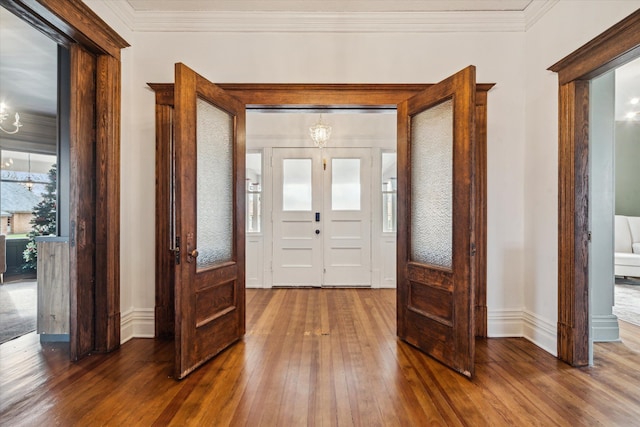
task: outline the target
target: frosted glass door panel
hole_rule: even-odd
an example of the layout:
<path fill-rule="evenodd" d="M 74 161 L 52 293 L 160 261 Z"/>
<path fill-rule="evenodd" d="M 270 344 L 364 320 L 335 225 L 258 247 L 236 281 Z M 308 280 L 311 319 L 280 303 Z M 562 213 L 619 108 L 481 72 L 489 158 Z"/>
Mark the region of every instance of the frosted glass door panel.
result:
<path fill-rule="evenodd" d="M 453 225 L 452 221 L 453 167 L 453 102 L 449 100 L 413 116 L 411 124 L 412 131 L 411 152 L 411 252 L 410 257 L 412 261 L 448 268 L 452 267 L 452 235 Z"/>
<path fill-rule="evenodd" d="M 196 196 L 197 206 L 197 248 L 199 252 L 197 259 L 197 269 L 201 270 L 232 259 L 233 233 L 233 117 L 202 99 L 198 99 L 197 104 L 197 192 Z"/>
<path fill-rule="evenodd" d="M 331 190 L 332 210 L 339 211 L 360 210 L 361 208 L 360 158 L 350 159 L 337 158 L 332 160 L 332 175 Z"/>
<path fill-rule="evenodd" d="M 283 159 L 282 168 L 283 166 L 283 211 L 311 211 L 312 207 L 312 160 L 308 159 Z"/>

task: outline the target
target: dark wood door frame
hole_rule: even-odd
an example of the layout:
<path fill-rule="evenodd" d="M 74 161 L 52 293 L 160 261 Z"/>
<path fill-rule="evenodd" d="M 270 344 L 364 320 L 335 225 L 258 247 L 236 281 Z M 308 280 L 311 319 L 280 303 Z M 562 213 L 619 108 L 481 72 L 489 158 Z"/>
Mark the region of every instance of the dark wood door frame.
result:
<path fill-rule="evenodd" d="M 385 108 L 392 107 L 431 86 L 431 84 L 216 84 L 250 108 L 276 109 L 289 107 L 356 108 Z M 155 337 L 171 337 L 174 331 L 173 254 L 170 250 L 171 222 L 170 211 L 172 125 L 174 84 L 161 84 L 149 83 L 156 94 L 156 288 Z M 476 125 L 477 151 L 476 156 L 477 184 L 480 189 L 480 198 L 476 201 L 477 217 L 477 243 L 478 268 L 476 272 L 475 307 L 475 332 L 478 337 L 487 337 L 486 276 L 486 209 L 487 93 L 495 84 L 478 84 L 476 95 Z"/>
<path fill-rule="evenodd" d="M 589 222 L 588 212 L 589 178 L 589 80 L 640 56 L 640 9 L 549 68 L 558 73 L 559 85 L 559 161 L 558 190 L 558 305 L 557 348 L 558 358 L 574 366 L 584 366 L 588 364 L 589 348 L 588 246 Z"/>
<path fill-rule="evenodd" d="M 94 351 L 112 351 L 120 346 L 120 237 L 120 97 L 121 85 L 120 50 L 130 45 L 80 0 L 0 0 L 1 5 L 58 43 L 69 48 L 71 61 L 70 140 L 70 356 L 75 360 Z"/>

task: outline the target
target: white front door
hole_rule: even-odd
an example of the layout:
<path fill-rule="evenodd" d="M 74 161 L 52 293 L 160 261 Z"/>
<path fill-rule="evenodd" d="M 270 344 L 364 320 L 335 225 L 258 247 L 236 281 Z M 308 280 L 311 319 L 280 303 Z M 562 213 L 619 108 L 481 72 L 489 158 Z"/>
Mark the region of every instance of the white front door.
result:
<path fill-rule="evenodd" d="M 319 287 L 322 283 L 322 242 L 320 218 L 316 222 L 316 212 L 319 216 L 322 208 L 322 167 L 320 150 L 288 148 L 284 149 L 274 149 L 272 162 L 273 174 L 273 286 L 310 286 Z"/>
<path fill-rule="evenodd" d="M 273 153 L 273 286 L 371 286 L 371 154 L 369 149 L 358 149 L 276 148 Z"/>
<path fill-rule="evenodd" d="M 324 251 L 324 286 L 371 286 L 371 155 L 369 149 L 335 149 L 324 149 L 326 167 L 324 171 L 324 237 L 323 241 Z"/>

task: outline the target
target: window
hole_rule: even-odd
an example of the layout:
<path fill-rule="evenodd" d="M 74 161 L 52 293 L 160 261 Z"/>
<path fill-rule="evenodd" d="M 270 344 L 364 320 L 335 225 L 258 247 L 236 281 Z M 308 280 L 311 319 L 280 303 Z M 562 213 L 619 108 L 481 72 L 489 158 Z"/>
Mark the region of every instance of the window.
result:
<path fill-rule="evenodd" d="M 296 159 L 283 159 L 283 186 L 282 190 L 283 198 L 283 211 L 311 211 L 312 207 L 312 158 L 306 158 Z"/>
<path fill-rule="evenodd" d="M 395 152 L 382 152 L 382 169 L 381 173 L 382 179 L 382 232 L 396 232 L 397 224 L 397 160 Z"/>
<path fill-rule="evenodd" d="M 246 231 L 249 233 L 257 233 L 261 232 L 261 202 L 262 180 L 262 152 L 248 152 L 246 155 Z"/>
<path fill-rule="evenodd" d="M 332 204 L 332 210 L 337 211 L 359 211 L 361 198 L 360 167 L 360 158 L 353 159 L 345 158 L 334 158 L 332 161 L 332 186 L 331 190 Z"/>

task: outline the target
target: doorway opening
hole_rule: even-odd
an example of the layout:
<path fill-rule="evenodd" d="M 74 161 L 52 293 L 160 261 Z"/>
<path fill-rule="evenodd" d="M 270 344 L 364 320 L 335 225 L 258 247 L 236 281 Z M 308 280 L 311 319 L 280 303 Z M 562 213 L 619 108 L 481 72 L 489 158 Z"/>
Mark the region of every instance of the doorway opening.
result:
<path fill-rule="evenodd" d="M 589 280 L 590 259 L 589 254 L 590 223 L 589 208 L 589 92 L 590 80 L 603 74 L 640 56 L 640 34 L 635 30 L 640 23 L 640 11 L 636 11 L 606 31 L 549 68 L 558 74 L 559 86 L 559 111 L 558 248 L 558 358 L 574 366 L 585 366 L 589 364 L 590 335 Z"/>
<path fill-rule="evenodd" d="M 119 187 L 120 181 L 120 50 L 130 45 L 82 2 L 75 2 L 71 5 L 63 2 L 40 1 L 35 12 L 32 2 L 24 0 L 0 0 L 0 4 L 7 10 L 59 45 L 59 55 L 66 51 L 69 60 L 58 64 L 68 64 L 67 99 L 59 99 L 61 104 L 66 103 L 60 110 L 69 111 L 68 120 L 59 121 L 69 126 L 60 126 L 58 132 L 66 134 L 59 139 L 69 141 L 68 153 L 68 200 L 60 203 L 69 206 L 69 215 L 59 223 L 61 231 L 67 226 L 69 254 L 69 305 L 69 356 L 74 361 L 95 351 L 112 351 L 120 345 L 119 271 L 120 223 Z M 59 171 L 59 182 L 64 175 Z"/>
<path fill-rule="evenodd" d="M 2 103 L 2 119 L 0 135 L 1 178 L 0 195 L 0 242 L 3 283 L 0 287 L 0 302 L 2 319 L 0 323 L 0 343 L 19 337 L 35 330 L 42 342 L 57 341 L 69 341 L 69 289 L 68 285 L 69 181 L 69 51 L 4 8 L 0 8 L 0 38 L 5 41 L 0 48 L 0 95 Z"/>
<path fill-rule="evenodd" d="M 640 326 L 640 253 L 635 254 L 633 250 L 634 241 L 640 241 L 640 185 L 637 179 L 637 165 L 640 160 L 640 117 L 636 118 L 637 103 L 640 98 L 640 58 L 590 80 L 590 119 L 589 150 L 590 174 L 589 211 L 591 238 L 589 258 L 590 334 L 589 363 L 593 364 L 594 342 L 620 341 L 620 320 Z"/>
<path fill-rule="evenodd" d="M 486 336 L 486 117 L 487 93 L 493 84 L 475 84 L 475 67 L 470 66 L 434 85 L 287 85 L 215 84 L 179 62 L 175 67 L 175 84 L 148 84 L 156 92 L 156 336 L 175 337 L 176 377 L 182 378 L 231 343 L 239 340 L 244 332 L 244 322 L 239 328 L 213 332 L 218 326 L 244 319 L 245 194 L 245 118 L 247 109 L 295 107 L 332 108 L 398 108 L 397 137 L 399 181 L 398 188 L 398 217 L 407 219 L 422 213 L 422 209 L 406 212 L 411 198 L 429 200 L 419 188 L 408 184 L 443 177 L 442 204 L 430 212 L 430 220 L 441 218 L 449 225 L 439 237 L 446 243 L 443 265 L 431 260 L 431 253 L 415 252 L 425 243 L 410 239 L 409 226 L 400 227 L 405 233 L 396 258 L 406 264 L 402 269 L 404 290 L 398 293 L 398 336 L 433 355 L 467 377 L 473 374 L 474 336 Z M 235 196 L 233 208 L 236 217 L 234 257 L 205 271 L 197 269 L 196 227 L 199 187 L 198 169 L 210 169 L 211 163 L 194 164 L 199 144 L 208 144 L 209 133 L 195 132 L 200 123 L 207 123 L 205 108 L 199 109 L 202 100 L 225 111 L 233 126 Z M 408 150 L 413 132 L 418 133 L 422 145 L 437 144 L 447 173 L 428 173 L 409 178 L 411 154 Z M 209 284 L 204 274 L 223 280 L 222 287 Z M 430 126 L 438 127 L 440 139 L 423 130 Z M 408 243 L 412 245 L 411 257 L 424 256 L 426 262 L 409 260 Z M 219 297 L 211 293 L 233 290 Z M 224 347 L 215 338 L 228 339 Z M 431 161 L 436 158 L 421 150 Z M 438 324 L 430 329 L 427 324 Z"/>
<path fill-rule="evenodd" d="M 364 112 L 355 109 L 333 109 L 319 110 L 299 109 L 247 110 L 246 282 L 248 288 L 267 288 L 283 286 L 314 287 L 395 287 L 396 274 L 395 265 L 397 183 L 396 174 L 396 111 L 390 108 Z M 324 114 L 324 121 L 332 126 L 331 138 L 325 148 L 314 147 L 308 130 L 318 119 L 318 114 Z"/>

